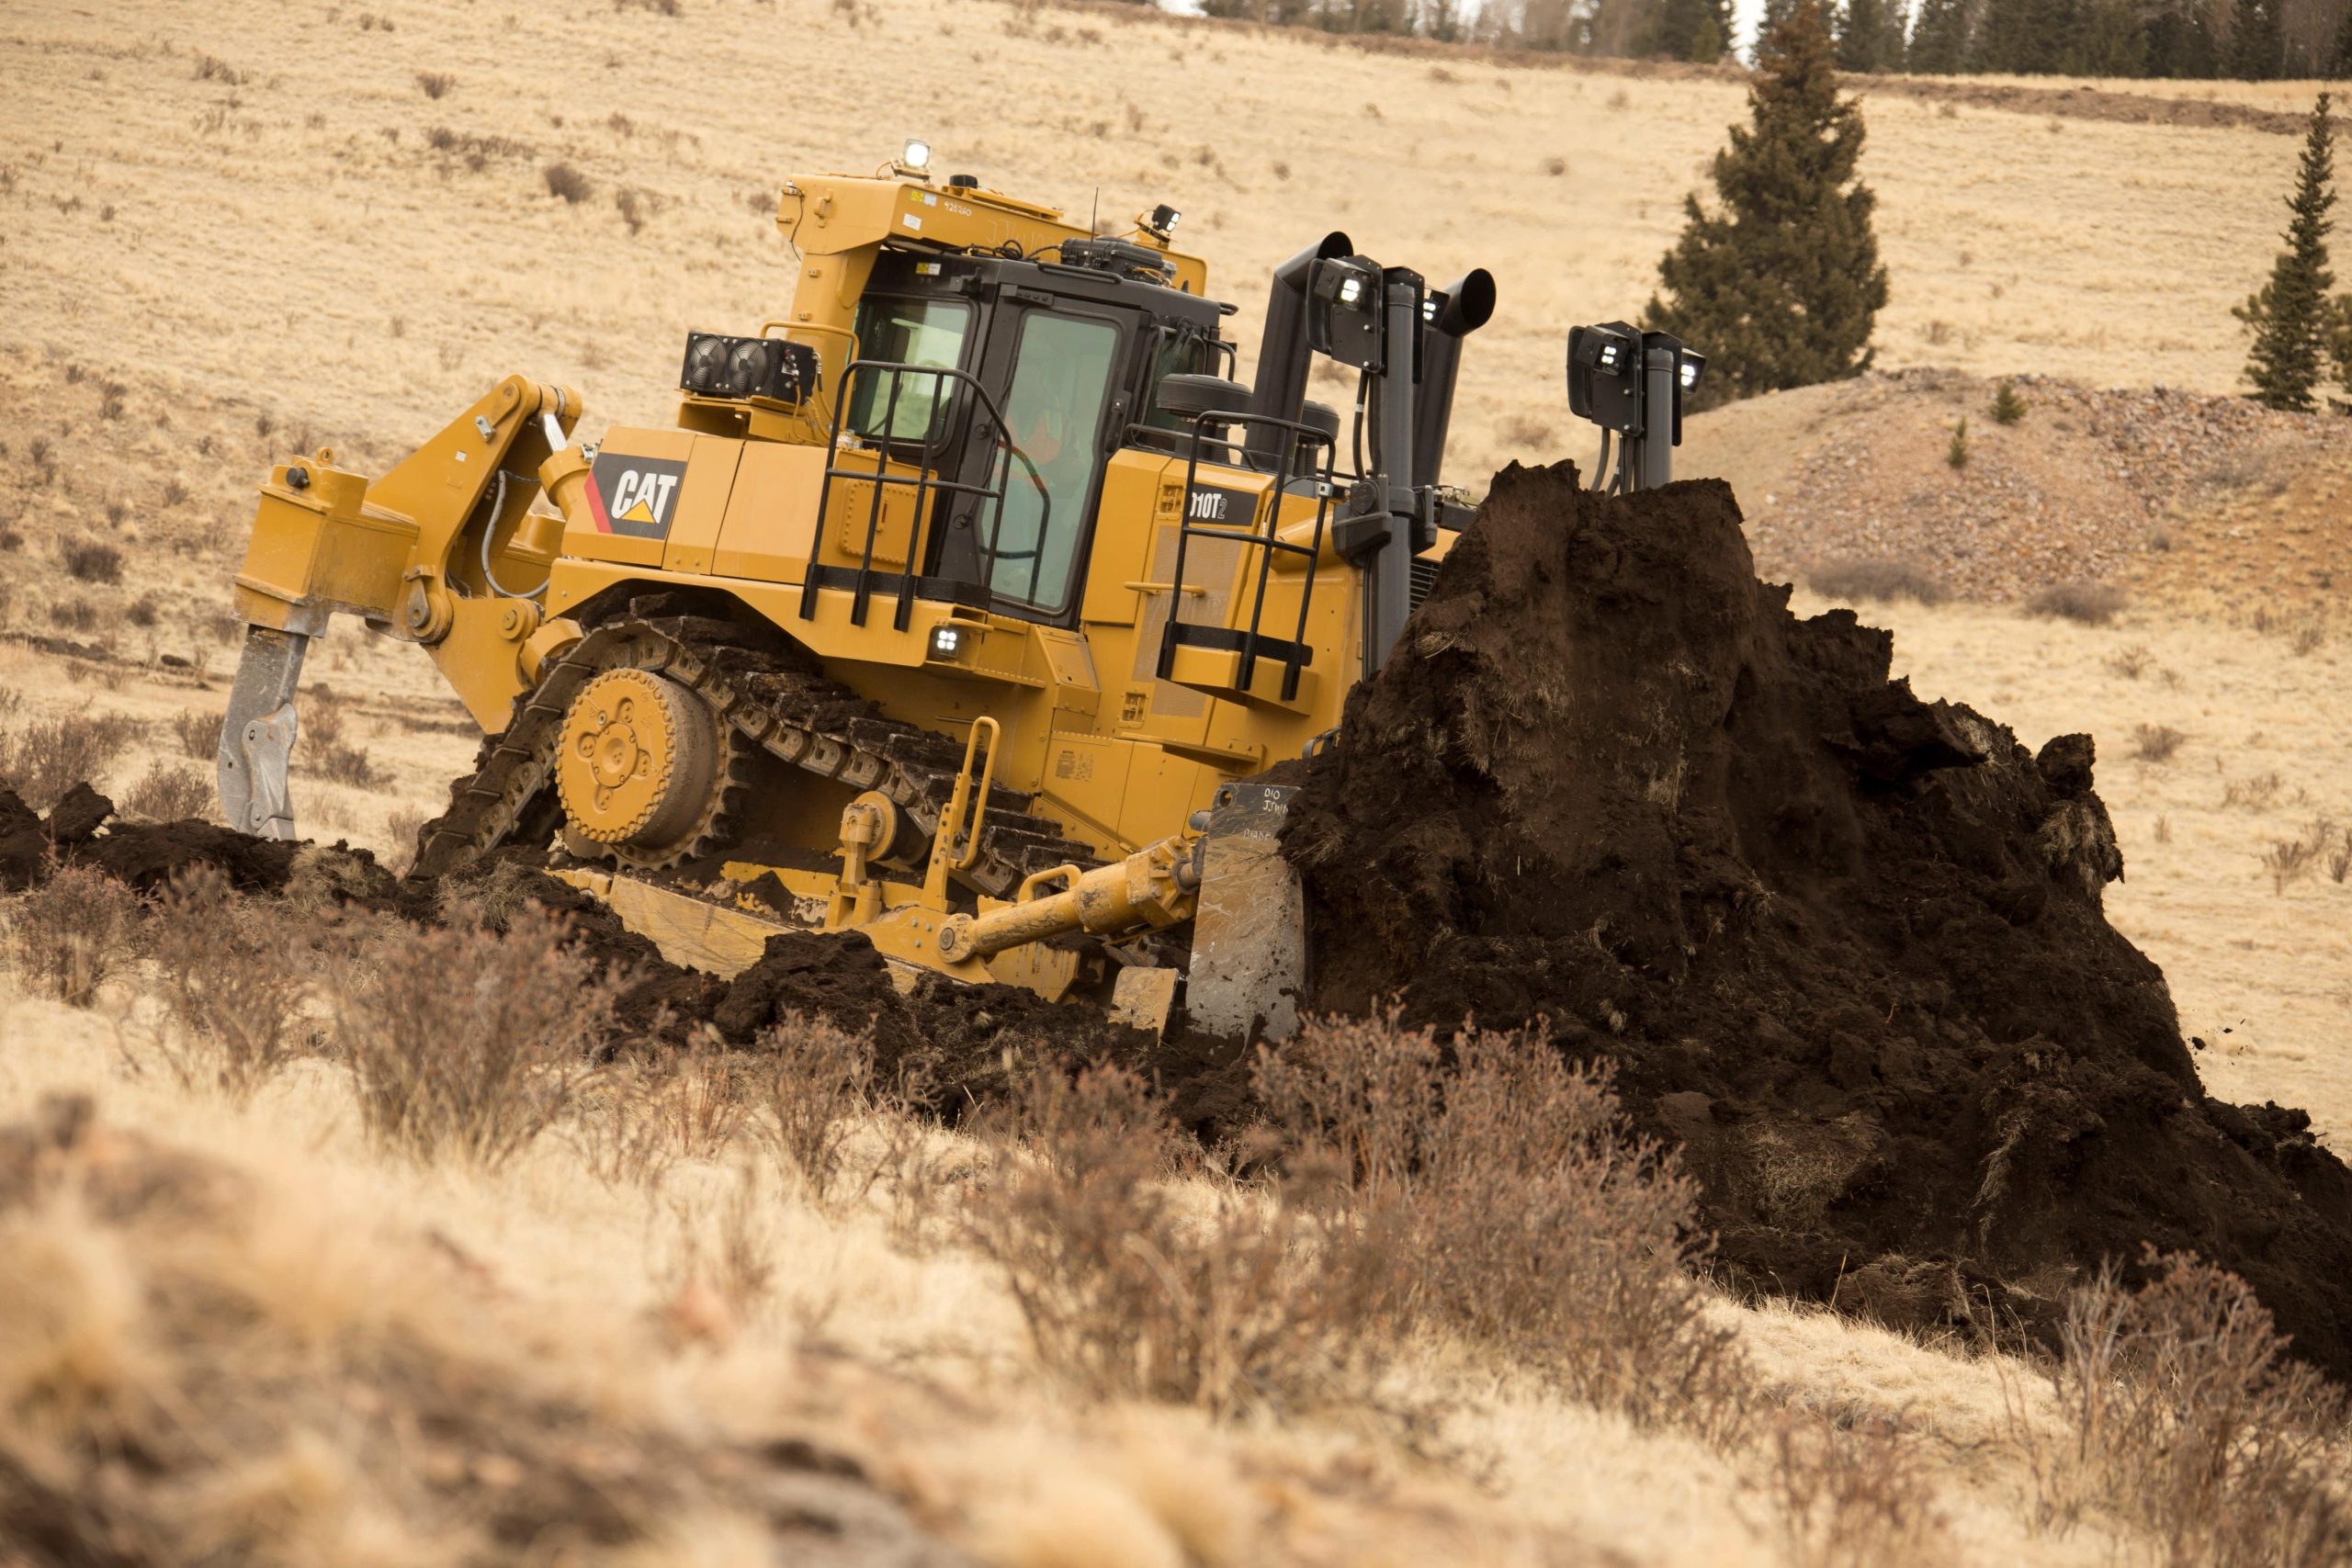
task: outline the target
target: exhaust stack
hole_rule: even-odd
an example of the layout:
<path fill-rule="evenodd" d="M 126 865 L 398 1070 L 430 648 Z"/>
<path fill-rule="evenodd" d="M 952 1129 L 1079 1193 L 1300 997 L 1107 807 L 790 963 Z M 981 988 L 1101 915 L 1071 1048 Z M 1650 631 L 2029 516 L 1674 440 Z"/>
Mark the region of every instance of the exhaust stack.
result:
<path fill-rule="evenodd" d="M 1352 254 L 1352 243 L 1344 232 L 1335 231 L 1276 266 L 1273 272 L 1250 404 L 1250 413 L 1282 421 L 1297 422 L 1304 405 L 1312 350 L 1306 331 L 1306 288 L 1309 273 L 1319 260 Z M 1270 471 L 1277 468 L 1291 434 L 1278 428 L 1261 424 L 1250 427 L 1246 443 L 1254 467 Z"/>
<path fill-rule="evenodd" d="M 1432 292 L 1420 349 L 1419 389 L 1415 401 L 1412 472 L 1415 484 L 1434 487 L 1440 483 L 1461 357 L 1462 339 L 1490 321 L 1496 302 L 1495 280 L 1485 268 L 1475 268 L 1446 288 Z"/>

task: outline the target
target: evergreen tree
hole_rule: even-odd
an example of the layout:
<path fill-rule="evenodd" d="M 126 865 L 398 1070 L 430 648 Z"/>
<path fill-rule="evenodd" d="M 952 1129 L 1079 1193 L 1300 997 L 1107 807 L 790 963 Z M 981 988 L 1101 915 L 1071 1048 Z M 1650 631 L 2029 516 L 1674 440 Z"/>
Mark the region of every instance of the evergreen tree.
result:
<path fill-rule="evenodd" d="M 1709 356 L 1709 369 L 1693 403 L 1699 408 L 1753 394 L 1849 377 L 1868 367 L 1874 316 L 1888 299 L 1888 280 L 1871 227 L 1875 196 L 1855 179 L 1866 132 L 1858 104 L 1838 94 L 1832 40 L 1818 0 L 1798 0 L 1765 39 L 1749 94 L 1750 126 L 1735 126 L 1711 170 L 1719 207 L 1712 215 L 1690 197 L 1684 232 L 1660 264 L 1664 297 L 1653 297 L 1646 314 L 1652 326 L 1673 333 Z"/>
<path fill-rule="evenodd" d="M 2328 349 L 2333 276 L 2329 268 L 2327 237 L 2332 229 L 2333 127 L 2329 94 L 2319 95 L 2300 163 L 2296 189 L 2289 203 L 2291 216 L 2285 248 L 2277 260 L 2269 281 L 2233 312 L 2253 330 L 2254 339 L 2246 371 L 2258 400 L 2274 409 L 2310 412 Z"/>
<path fill-rule="evenodd" d="M 2331 79 L 2352 77 L 2352 6 L 2347 7 L 2323 68 L 2323 74 Z"/>
<path fill-rule="evenodd" d="M 2132 0 L 2081 0 L 2073 19 L 2073 35 L 2067 49 L 2067 69 L 2075 73 L 2101 77 L 2134 77 L 2146 74 L 2147 37 Z"/>
<path fill-rule="evenodd" d="M 1956 73 L 1963 68 L 1969 56 L 1969 0 L 1922 0 L 1909 43 L 1907 69 L 1920 73 Z"/>
<path fill-rule="evenodd" d="M 2199 0 L 2165 0 L 2147 16 L 2143 25 L 2146 67 L 2153 75 L 2176 78 L 2202 79 L 2219 74 L 2220 53 L 2208 6 Z"/>
<path fill-rule="evenodd" d="M 2018 392 L 2012 380 L 2005 379 L 1998 384 L 1992 412 L 1996 422 L 2004 426 L 2015 424 L 2023 419 L 2027 411 L 2027 403 Z"/>
<path fill-rule="evenodd" d="M 1657 12 L 1655 35 L 1648 52 L 1704 63 L 1713 63 L 1727 49 L 1733 23 L 1730 0 L 1662 0 Z"/>
<path fill-rule="evenodd" d="M 1883 55 L 1890 6 L 1887 0 L 1844 0 L 1837 19 L 1837 63 L 1840 70 L 1852 73 L 1866 73 L 1889 68 Z"/>
<path fill-rule="evenodd" d="M 2278 76 L 2281 64 L 2283 46 L 2277 0 L 2236 0 L 2233 15 L 2230 57 L 2232 77 L 2244 80 L 2268 80 Z"/>
<path fill-rule="evenodd" d="M 1755 59 L 1759 64 L 1770 38 L 1797 6 L 1798 0 L 1764 0 L 1752 51 Z"/>
<path fill-rule="evenodd" d="M 1973 70 L 2020 73 L 2051 73 L 2062 68 L 2061 54 L 2073 7 L 2063 0 L 1987 0 L 1975 38 L 1975 52 L 1970 63 Z"/>

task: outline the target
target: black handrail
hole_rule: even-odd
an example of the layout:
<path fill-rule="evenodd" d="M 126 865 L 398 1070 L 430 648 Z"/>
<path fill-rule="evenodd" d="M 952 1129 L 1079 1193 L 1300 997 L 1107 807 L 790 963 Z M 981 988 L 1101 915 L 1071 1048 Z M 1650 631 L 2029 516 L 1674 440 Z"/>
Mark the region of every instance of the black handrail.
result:
<path fill-rule="evenodd" d="M 1033 461 L 1021 451 L 995 401 L 978 379 L 959 368 L 859 358 L 845 367 L 836 391 L 836 415 L 829 439 L 820 504 L 799 607 L 801 619 L 813 619 L 820 588 L 816 557 L 822 547 L 834 483 L 838 479 L 871 482 L 873 489 L 851 611 L 853 625 L 865 626 L 875 576 L 873 563 L 887 485 L 914 489 L 905 569 L 900 574 L 893 621 L 894 630 L 909 626 L 919 570 L 927 501 L 932 491 L 974 497 L 979 505 L 995 502 L 994 520 L 986 536 L 983 583 L 992 581 L 1007 489 L 1014 458 L 1021 462 L 1040 499 L 1039 548 L 1029 554 L 1040 555 L 1053 498 Z M 911 375 L 932 378 L 934 392 L 912 475 L 889 473 L 892 447 L 907 444 L 891 434 L 905 379 Z M 986 414 L 995 432 L 992 442 L 1002 461 L 992 458 L 983 483 L 933 476 L 964 444 L 954 439 L 957 425 L 969 425 L 974 406 Z M 879 434 L 851 428 L 854 382 L 860 372 L 890 377 Z M 875 468 L 869 472 L 839 462 L 844 430 L 874 443 Z M 975 400 L 952 419 L 941 418 L 945 382 L 969 387 Z"/>
<path fill-rule="evenodd" d="M 1241 655 L 1237 675 L 1239 688 L 1250 689 L 1260 653 L 1279 654 L 1284 664 L 1282 701 L 1295 700 L 1303 669 L 1313 658 L 1304 637 L 1330 505 L 1337 441 L 1329 433 L 1301 422 L 1235 410 L 1204 412 L 1193 416 L 1170 604 L 1157 668 L 1158 678 L 1170 679 L 1176 649 L 1182 644 L 1233 647 Z M 1201 453 L 1210 444 L 1230 454 L 1235 425 L 1256 425 L 1271 434 L 1290 433 L 1276 463 L 1261 533 L 1254 511 L 1242 530 L 1193 521 Z M 1196 534 L 1230 539 L 1260 549 L 1259 571 L 1246 632 L 1180 621 L 1189 538 Z M 1264 636 L 1261 626 L 1274 554 L 1279 551 L 1306 557 L 1296 630 L 1289 641 Z M 1312 544 L 1301 546 L 1281 538 L 1281 499 L 1298 479 L 1315 479 L 1317 503 Z M 1319 448 L 1321 463 L 1305 474 L 1295 471 L 1303 453 Z M 1212 423 L 1229 432 L 1212 443 L 1203 427 Z"/>

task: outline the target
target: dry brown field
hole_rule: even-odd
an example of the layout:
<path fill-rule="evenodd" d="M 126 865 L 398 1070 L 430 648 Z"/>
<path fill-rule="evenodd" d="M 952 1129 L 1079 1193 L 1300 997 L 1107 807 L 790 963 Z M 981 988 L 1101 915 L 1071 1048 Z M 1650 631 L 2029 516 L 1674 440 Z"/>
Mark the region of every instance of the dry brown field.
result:
<path fill-rule="evenodd" d="M 1233 1568 L 1272 1563 L 2163 1563 L 2167 1551 L 2143 1517 L 2098 1506 L 2055 1519 L 2027 1431 L 2056 1429 L 2041 1372 L 2011 1345 L 1916 1341 L 1811 1309 L 1719 1300 L 1777 1420 L 1731 1446 L 1604 1411 L 1440 1337 L 1399 1356 L 1386 1405 L 1235 1422 L 1067 1387 L 1038 1359 L 1001 1278 L 965 1247 L 908 1244 L 889 1180 L 848 1204 L 816 1198 L 749 1127 L 679 1141 L 656 1178 L 620 1179 L 584 1121 L 492 1172 L 389 1156 L 365 1137 L 344 1071 L 304 1060 L 242 1103 L 161 1070 L 175 1024 L 152 968 L 131 964 L 79 1009 L 0 976 L 0 1453 L 70 1468 L 75 1422 L 155 1423 L 214 1456 L 205 1484 L 168 1497 L 188 1560 L 390 1564 L 535 1559 L 419 1497 L 502 1498 L 521 1519 L 623 1519 L 568 1560 L 594 1563 L 987 1562 L 1008 1568 Z M 1439 277 L 1491 267 L 1502 305 L 1469 352 L 1451 479 L 1474 485 L 1506 460 L 1589 459 L 1560 386 L 1565 328 L 1637 311 L 1742 89 L 1728 73 L 1599 70 L 1424 48 L 1379 52 L 1238 26 L 989 0 L 693 0 L 582 6 L 415 2 L 84 6 L 17 0 L 0 26 L 0 688 L 19 705 L 0 725 L 75 714 L 129 721 L 92 772 L 121 801 L 158 771 L 210 776 L 178 731 L 220 711 L 237 633 L 223 614 L 253 482 L 268 462 L 323 444 L 380 464 L 515 369 L 584 390 L 591 422 L 664 420 L 683 333 L 778 314 L 794 265 L 770 218 L 777 182 L 798 171 L 869 167 L 919 132 L 946 168 L 1083 213 L 1174 202 L 1250 344 L 1269 265 L 1331 228 Z M 2347 553 L 2338 468 L 2190 517 L 2182 550 L 2137 559 L 2115 619 L 2088 626 L 1985 603 L 1863 602 L 1921 694 L 1968 702 L 2036 744 L 2089 729 L 2128 866 L 2108 909 L 2165 970 L 2215 1095 L 2305 1105 L 2333 1148 L 2352 1150 L 2352 886 L 2319 863 L 2281 877 L 2262 857 L 2352 812 L 2352 623 L 2302 567 Z M 2234 392 L 2244 344 L 2228 312 L 2267 266 L 2297 142 L 2278 129 L 2101 118 L 2068 107 L 2077 91 L 2301 115 L 2316 85 L 1997 82 L 2001 103 L 1954 103 L 1895 81 L 1862 85 L 1893 301 L 1879 325 L 1879 366 Z M 394 858 L 473 751 L 463 713 L 411 649 L 338 626 L 306 681 L 359 763 L 296 785 L 306 826 Z M 235 1184 L 224 1208 L 10 1206 L 17 1133 L 57 1091 L 90 1093 L 107 1137 L 74 1155 L 100 1198 L 145 1180 Z M 1830 389 L 1702 421 L 1687 465 L 1761 491 L 1857 421 L 1856 389 Z M 989 1156 L 978 1140 L 933 1133 L 931 1184 L 949 1196 Z M 481 1413 L 369 1447 L 387 1405 Z M 254 1305 L 232 1333 L 188 1314 L 207 1292 Z M 1924 406 L 1897 434 L 1932 454 L 1946 411 Z M 584 201 L 548 194 L 552 163 L 587 177 Z M 116 570 L 75 570 L 67 546 L 115 548 Z"/>

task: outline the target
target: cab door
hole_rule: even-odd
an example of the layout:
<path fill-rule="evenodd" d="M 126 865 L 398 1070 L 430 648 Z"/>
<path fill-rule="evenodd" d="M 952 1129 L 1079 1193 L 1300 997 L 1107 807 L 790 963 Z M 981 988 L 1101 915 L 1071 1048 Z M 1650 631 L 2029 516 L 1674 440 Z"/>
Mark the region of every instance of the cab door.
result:
<path fill-rule="evenodd" d="M 965 482 L 1003 491 L 1001 504 L 962 501 L 941 536 L 936 574 L 986 585 L 994 609 L 1020 618 L 1063 625 L 1074 622 L 1105 459 L 1117 442 L 1126 398 L 1123 389 L 1134 325 L 1128 314 L 1015 287 L 1001 290 L 979 378 L 996 397 L 1008 443 L 978 438 L 970 443 Z"/>

